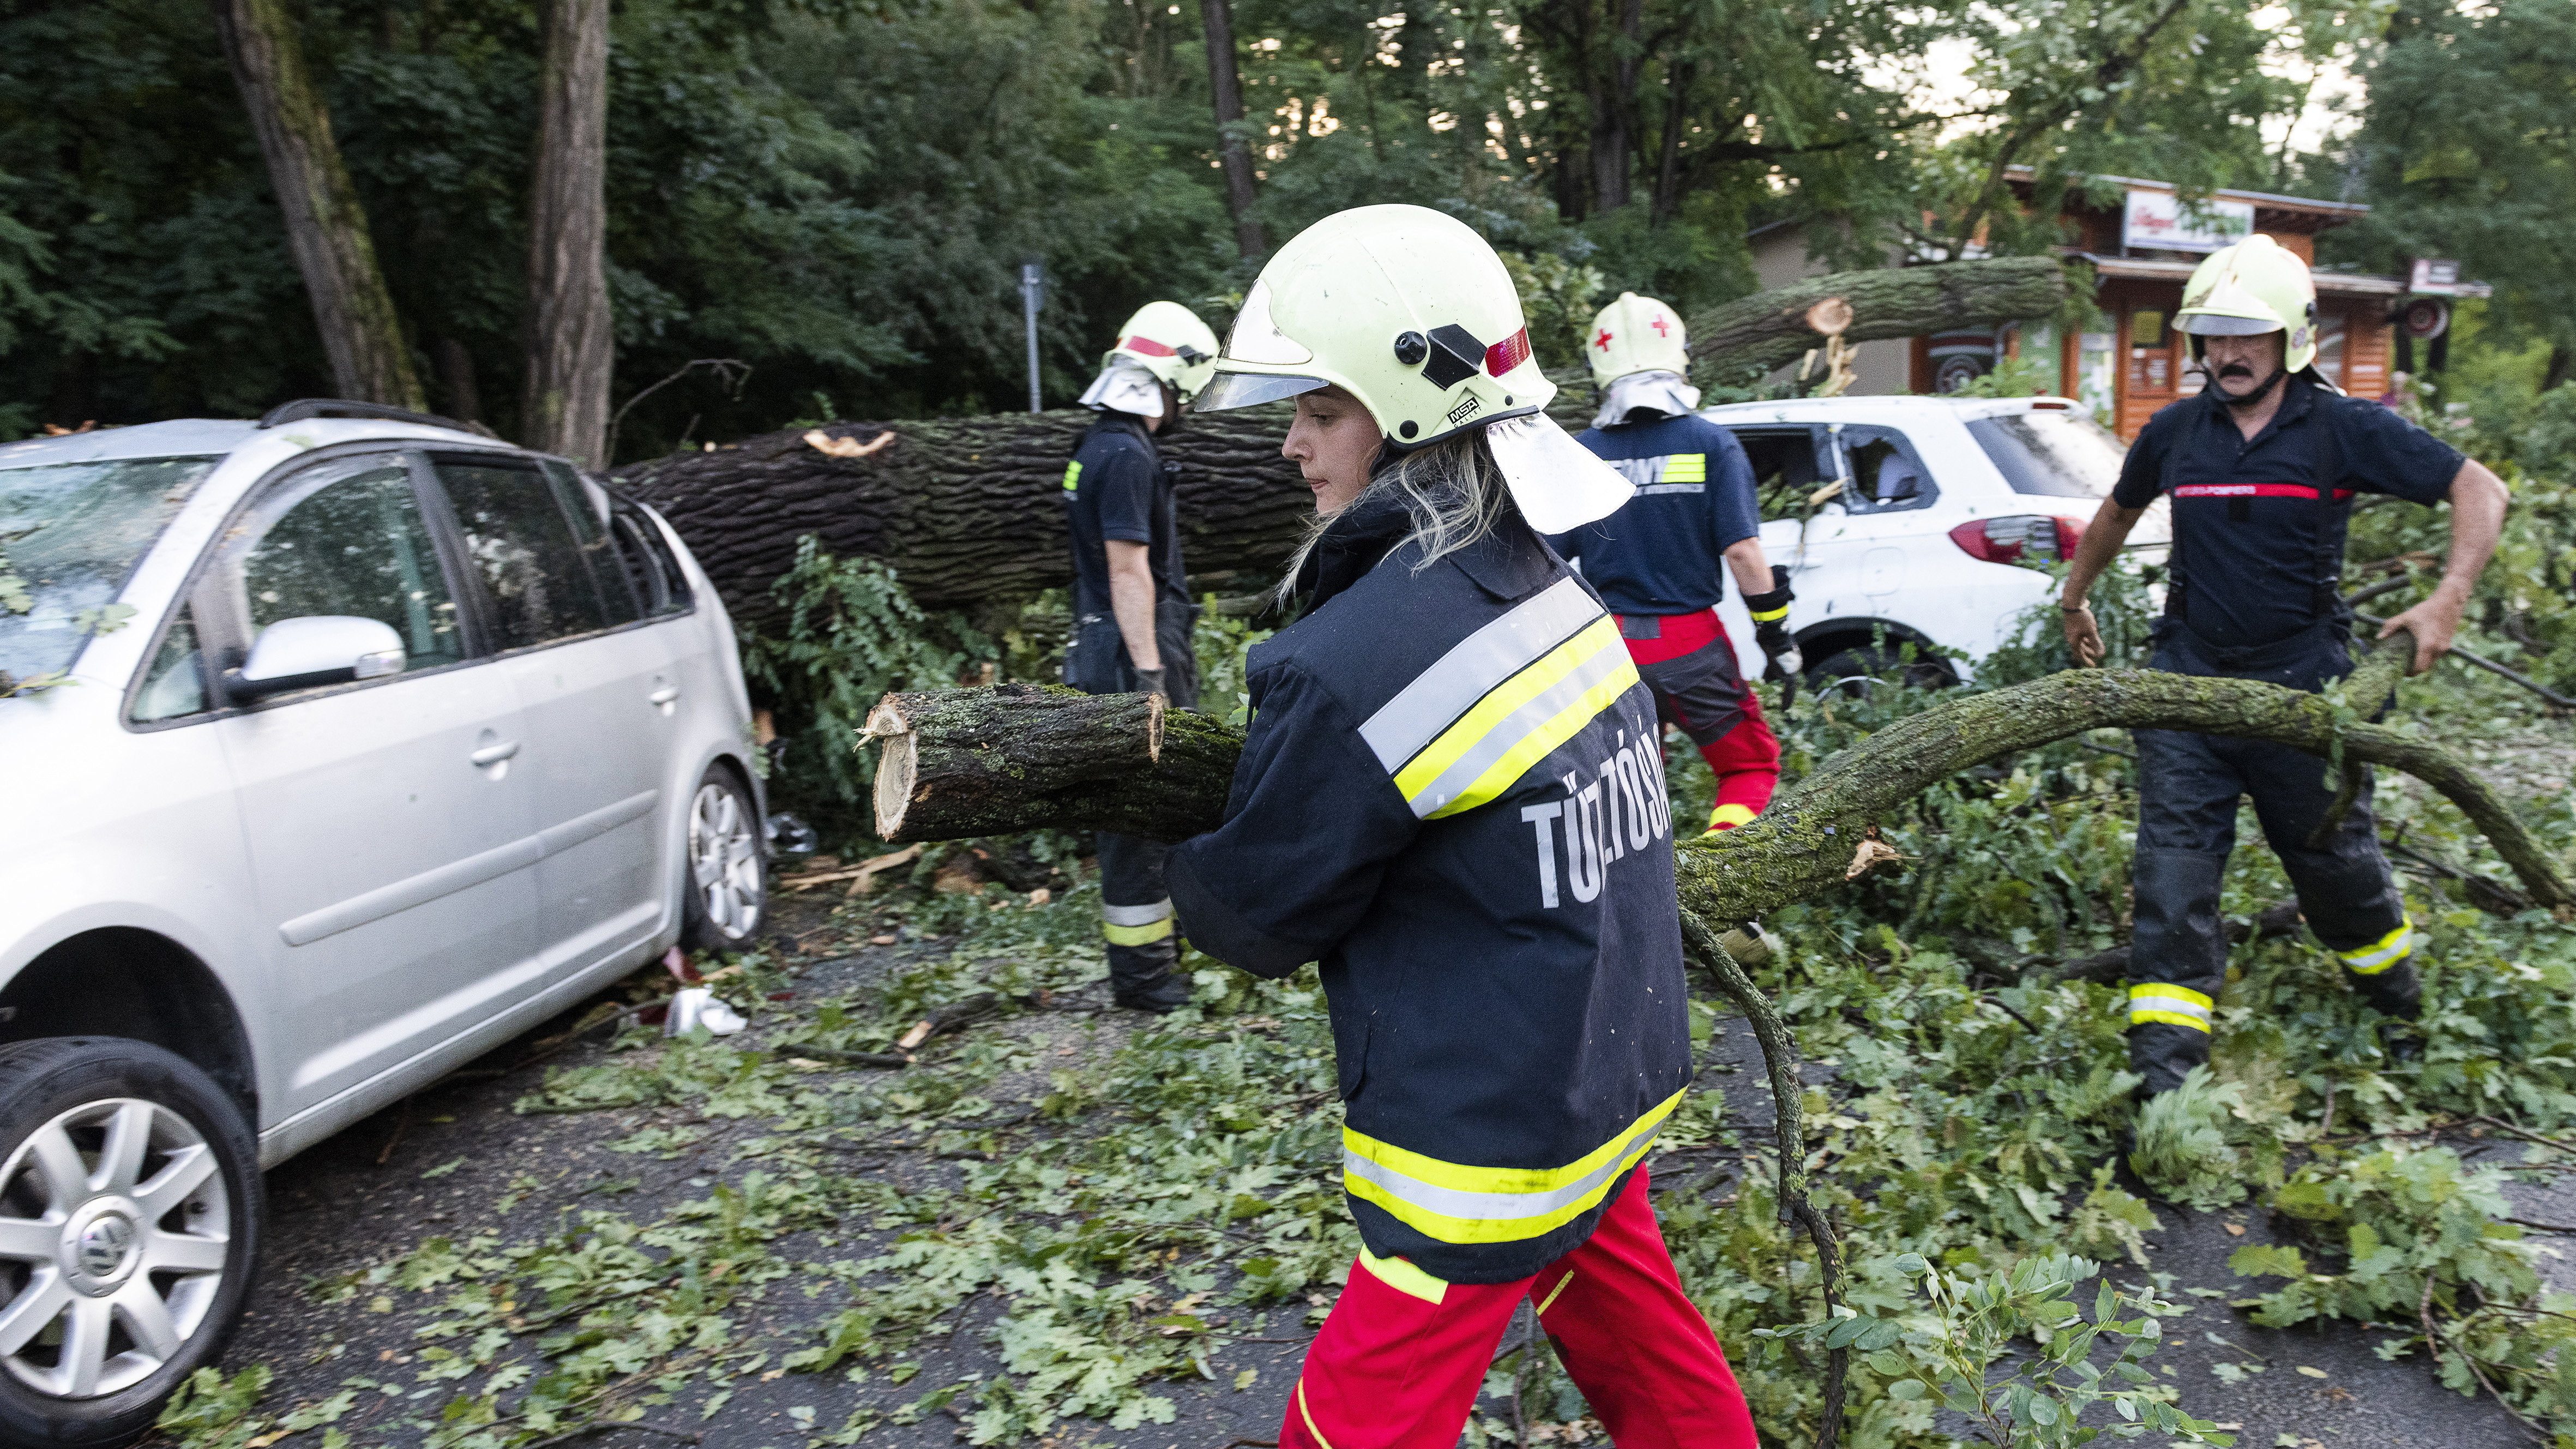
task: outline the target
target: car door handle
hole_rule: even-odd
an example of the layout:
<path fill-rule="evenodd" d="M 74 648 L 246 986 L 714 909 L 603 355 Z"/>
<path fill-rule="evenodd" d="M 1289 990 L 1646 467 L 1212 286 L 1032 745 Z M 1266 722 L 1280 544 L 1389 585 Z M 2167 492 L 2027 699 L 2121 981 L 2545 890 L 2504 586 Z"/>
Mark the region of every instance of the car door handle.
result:
<path fill-rule="evenodd" d="M 520 741 L 503 741 L 476 749 L 469 754 L 469 761 L 478 768 L 488 767 L 514 758 L 521 748 Z"/>
<path fill-rule="evenodd" d="M 680 697 L 681 690 L 675 685 L 667 684 L 650 692 L 647 697 L 649 703 L 657 707 L 670 705 Z"/>

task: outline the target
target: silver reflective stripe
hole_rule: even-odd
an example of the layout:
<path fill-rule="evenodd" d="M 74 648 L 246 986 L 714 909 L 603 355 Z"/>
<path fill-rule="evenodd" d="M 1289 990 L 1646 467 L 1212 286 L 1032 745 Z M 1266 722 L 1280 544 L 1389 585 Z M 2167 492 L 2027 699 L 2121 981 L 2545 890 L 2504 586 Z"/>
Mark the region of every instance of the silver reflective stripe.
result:
<path fill-rule="evenodd" d="M 2411 927 L 2401 927 L 2396 940 L 2374 949 L 2338 954 L 2347 966 L 2358 971 L 2373 967 L 2387 965 L 2409 954 L 2412 946 Z"/>
<path fill-rule="evenodd" d="M 1102 912 L 1105 923 L 1112 926 L 1133 927 L 1150 925 L 1173 915 L 1172 902 L 1167 898 L 1154 903 L 1143 905 L 1123 905 L 1103 904 Z"/>
<path fill-rule="evenodd" d="M 1363 723 L 1359 732 L 1391 775 L 1494 688 L 1544 655 L 1604 611 L 1571 576 L 1493 620 L 1456 645 Z"/>
<path fill-rule="evenodd" d="M 2140 1011 L 2157 1011 L 2189 1016 L 2206 1025 L 2212 1018 L 2210 1009 L 2196 1001 L 2181 996 L 2161 994 L 2145 988 L 2134 988 L 2127 1007 L 2133 1013 Z"/>
<path fill-rule="evenodd" d="M 1433 781 L 1410 798 L 1416 816 L 1426 818 L 1463 793 L 1503 757 L 1549 721 L 1576 704 L 1583 694 L 1621 668 L 1633 668 L 1627 649 L 1614 638 L 1561 679 L 1502 718 Z"/>
<path fill-rule="evenodd" d="M 1653 1120 L 1636 1130 L 1592 1173 L 1561 1188 L 1536 1193 L 1489 1193 L 1444 1187 L 1426 1183 L 1361 1155 L 1345 1146 L 1344 1174 L 1369 1180 L 1404 1202 L 1447 1217 L 1491 1221 L 1508 1221 L 1547 1215 L 1578 1202 L 1625 1169 L 1632 1153 L 1658 1133 L 1667 1115 L 1658 1113 Z"/>
<path fill-rule="evenodd" d="M 1706 486 L 1704 483 L 1659 483 L 1640 487 L 1636 491 L 1641 495 L 1703 494 Z"/>

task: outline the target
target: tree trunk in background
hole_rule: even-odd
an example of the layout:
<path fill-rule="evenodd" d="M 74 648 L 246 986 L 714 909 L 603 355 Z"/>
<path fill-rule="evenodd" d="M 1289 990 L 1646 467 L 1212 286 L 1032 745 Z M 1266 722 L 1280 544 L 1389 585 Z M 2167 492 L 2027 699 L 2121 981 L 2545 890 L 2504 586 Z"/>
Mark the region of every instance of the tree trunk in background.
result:
<path fill-rule="evenodd" d="M 621 486 L 669 517 L 740 620 L 757 625 L 779 617 L 769 587 L 792 566 L 798 537 L 811 532 L 835 556 L 875 556 L 893 565 L 917 602 L 938 609 L 1026 597 L 1070 580 L 1061 498 L 1065 462 L 1092 413 L 1072 410 L 882 424 L 835 423 L 822 431 L 866 445 L 890 428 L 895 438 L 865 457 L 830 457 L 792 431 L 757 436 L 710 453 L 684 452 L 619 470 Z M 1856 314 L 1846 338 L 1891 337 L 2048 316 L 2064 302 L 2064 274 L 2053 258 L 2034 256 L 1832 275 L 1721 305 L 1690 322 L 1694 356 L 1713 372 L 1769 372 L 1823 341 L 1804 320 L 1807 310 L 1825 297 L 1844 296 Z M 1296 467 L 1278 456 L 1290 409 L 1273 407 L 1190 417 L 1157 444 L 1182 470 L 1177 492 L 1185 559 L 1193 573 L 1238 570 L 1273 579 L 1311 518 L 1311 496 Z M 1564 424 L 1580 428 L 1593 410 L 1590 389 L 1568 371 L 1550 411 Z"/>
<path fill-rule="evenodd" d="M 1596 76 L 1591 95 L 1590 155 L 1594 184 L 1594 205 L 1597 213 L 1608 214 L 1630 202 L 1633 155 L 1636 146 L 1635 91 L 1644 58 L 1637 52 L 1642 36 L 1643 0 L 1617 0 L 1616 34 L 1607 57 L 1607 77 Z"/>
<path fill-rule="evenodd" d="M 307 290 L 338 395 L 350 400 L 422 409 L 426 404 L 377 258 L 365 216 L 333 134 L 328 111 L 312 80 L 293 21 L 281 0 L 216 0 L 215 11 L 226 55 L 260 145 L 297 267 Z"/>
<path fill-rule="evenodd" d="M 1240 255 L 1249 260 L 1268 252 L 1265 232 L 1255 213 L 1256 198 L 1254 168 L 1242 127 L 1245 111 L 1229 0 L 1201 0 L 1213 108 L 1220 132 L 1219 152 Z"/>
<path fill-rule="evenodd" d="M 603 468 L 613 362 L 613 335 L 605 275 L 605 137 L 607 105 L 608 0 L 549 0 L 544 12 L 545 34 L 540 111 L 531 194 L 526 388 L 521 432 L 527 445 Z"/>
<path fill-rule="evenodd" d="M 477 372 L 470 350 L 454 336 L 440 336 L 434 342 L 431 350 L 442 394 L 443 416 L 462 422 L 474 423 L 482 421 Z"/>
<path fill-rule="evenodd" d="M 1668 74 L 1666 101 L 1658 148 L 1658 159 L 1650 202 L 1650 225 L 1661 227 L 1676 215 L 1680 200 L 1680 162 L 1681 136 L 1687 117 L 1687 99 L 1696 70 L 1696 62 L 1682 61 Z"/>

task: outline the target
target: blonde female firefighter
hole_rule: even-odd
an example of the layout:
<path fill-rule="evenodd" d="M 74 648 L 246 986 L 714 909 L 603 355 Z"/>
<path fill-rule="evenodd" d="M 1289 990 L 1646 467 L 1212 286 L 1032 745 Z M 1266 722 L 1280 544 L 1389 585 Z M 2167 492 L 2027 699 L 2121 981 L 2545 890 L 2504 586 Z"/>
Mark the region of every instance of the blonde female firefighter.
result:
<path fill-rule="evenodd" d="M 1527 1298 L 1594 1410 L 1623 1449 L 1753 1449 L 1751 1417 L 1708 1324 L 1681 1289 L 1649 1203 L 1644 1158 L 1693 1077 L 1672 854 L 1674 824 L 1658 766 L 1656 708 L 1602 600 L 1543 542 L 1626 503 L 1632 486 L 1544 416 L 1553 388 L 1532 356 L 1519 299 L 1492 248 L 1459 221 L 1423 208 L 1375 205 L 1328 217 L 1280 249 L 1248 295 L 1198 410 L 1296 399 L 1285 448 L 1313 491 L 1319 520 L 1284 587 L 1304 600 L 1304 616 L 1250 653 L 1251 726 L 1221 828 L 1173 848 L 1167 879 L 1192 944 L 1251 973 L 1279 978 L 1317 961 L 1330 1006 L 1345 1111 L 1342 1181 L 1365 1246 L 1291 1393 L 1280 1444 L 1298 1449 L 1452 1449 L 1516 1305 Z"/>

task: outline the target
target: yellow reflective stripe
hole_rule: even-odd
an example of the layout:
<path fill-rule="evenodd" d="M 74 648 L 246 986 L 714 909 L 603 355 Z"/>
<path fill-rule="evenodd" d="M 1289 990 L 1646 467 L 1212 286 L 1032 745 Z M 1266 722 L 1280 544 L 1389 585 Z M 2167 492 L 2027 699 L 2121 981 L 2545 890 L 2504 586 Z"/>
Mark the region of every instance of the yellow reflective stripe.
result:
<path fill-rule="evenodd" d="M 1174 921 L 1169 915 L 1161 919 L 1142 926 L 1126 926 L 1103 921 L 1103 934 L 1110 944 L 1124 946 L 1139 946 L 1171 937 L 1174 933 Z"/>
<path fill-rule="evenodd" d="M 1076 490 L 1083 466 L 1079 460 L 1068 463 L 1063 479 L 1063 491 L 1072 492 Z"/>
<path fill-rule="evenodd" d="M 2158 1022 L 2189 1027 L 2205 1033 L 2209 1032 L 2214 1003 L 2210 997 L 2193 989 L 2167 983 L 2132 984 L 2129 993 L 2129 1020 L 2132 1025 L 2148 1022 Z"/>
<path fill-rule="evenodd" d="M 1756 812 L 1748 806 L 1734 802 L 1719 803 L 1712 811 L 1710 831 L 1738 827 L 1756 819 Z"/>
<path fill-rule="evenodd" d="M 1658 481 L 1667 483 L 1680 482 L 1704 482 L 1706 478 L 1705 454 L 1680 454 L 1668 456 L 1666 465 Z"/>
<path fill-rule="evenodd" d="M 1661 1124 L 1685 1096 L 1686 1088 L 1663 1101 L 1584 1158 L 1559 1169 L 1491 1168 L 1449 1163 L 1393 1146 L 1346 1127 L 1344 1133 L 1344 1187 L 1348 1194 L 1374 1204 L 1407 1225 L 1441 1242 L 1465 1244 L 1522 1240 L 1549 1232 L 1597 1206 L 1620 1175 L 1644 1158 Z"/>
<path fill-rule="evenodd" d="M 2152 996 L 2166 996 L 2195 1005 L 2205 1010 L 2216 1005 L 2212 998 L 2195 990 L 2167 983 L 2142 983 L 2131 986 L 2129 995 L 2132 1000 Z"/>
<path fill-rule="evenodd" d="M 1421 818 L 1444 818 L 1479 806 L 1502 794 L 1529 768 L 1561 746 L 1639 680 L 1613 619 L 1605 614 L 1570 639 L 1504 681 L 1414 757 L 1394 778 L 1397 786 Z"/>
<path fill-rule="evenodd" d="M 1329 1441 L 1316 1424 L 1307 1403 L 1301 1376 L 1297 1384 L 1296 1393 L 1297 1405 L 1309 1431 L 1321 1449 L 1333 1449 Z"/>
<path fill-rule="evenodd" d="M 1541 1317 L 1571 1282 L 1575 1274 L 1573 1270 L 1568 1270 L 1564 1276 L 1538 1305 L 1535 1311 Z"/>
<path fill-rule="evenodd" d="M 2361 975 L 2374 975 L 2382 973 L 2411 954 L 2412 940 L 2411 918 L 2403 918 L 2397 927 L 2376 941 L 2355 949 L 2335 953 L 2349 971 Z"/>
<path fill-rule="evenodd" d="M 1751 619 L 1758 623 L 1775 621 L 1786 617 L 1789 611 L 1788 606 L 1784 605 L 1777 609 L 1769 611 L 1749 611 Z"/>
<path fill-rule="evenodd" d="M 1386 1286 L 1436 1306 L 1443 1302 L 1448 1283 L 1431 1275 L 1403 1258 L 1381 1258 L 1363 1248 L 1357 1263 Z"/>

